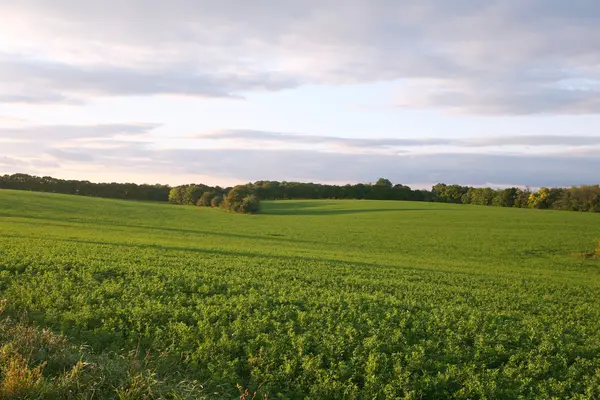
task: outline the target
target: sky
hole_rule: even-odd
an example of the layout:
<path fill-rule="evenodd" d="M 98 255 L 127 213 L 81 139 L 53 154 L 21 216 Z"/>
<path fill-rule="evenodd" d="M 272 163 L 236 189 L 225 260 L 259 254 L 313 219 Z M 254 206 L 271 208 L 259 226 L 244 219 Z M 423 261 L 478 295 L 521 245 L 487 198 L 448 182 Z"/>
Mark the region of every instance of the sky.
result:
<path fill-rule="evenodd" d="M 100 0 L 0 0 L 0 174 L 16 172 L 95 181 L 180 184 L 192 182 L 227 185 L 259 180 L 310 181 L 328 183 L 375 182 L 380 176 L 413 187 L 426 187 L 439 182 L 478 186 L 564 186 L 600 183 L 600 4 L 595 0 L 446 1 L 370 0 L 219 0 Z"/>

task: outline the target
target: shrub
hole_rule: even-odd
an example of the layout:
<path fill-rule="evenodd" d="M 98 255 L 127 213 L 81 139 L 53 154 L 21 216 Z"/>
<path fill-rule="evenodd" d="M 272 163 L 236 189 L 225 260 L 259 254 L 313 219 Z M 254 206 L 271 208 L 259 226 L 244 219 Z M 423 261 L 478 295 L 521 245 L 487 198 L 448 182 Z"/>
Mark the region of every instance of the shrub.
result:
<path fill-rule="evenodd" d="M 259 211 L 260 207 L 260 201 L 258 197 L 252 193 L 252 189 L 245 185 L 240 185 L 231 189 L 226 196 L 222 204 L 223 208 L 239 213 L 255 213 Z"/>
<path fill-rule="evenodd" d="M 204 192 L 200 197 L 195 205 L 207 207 L 211 206 L 211 203 L 212 199 L 217 195 L 213 192 Z"/>
<path fill-rule="evenodd" d="M 220 195 L 216 195 L 211 199 L 210 206 L 213 207 L 220 207 L 223 202 L 223 197 Z"/>
<path fill-rule="evenodd" d="M 259 198 L 255 195 L 250 195 L 245 197 L 242 201 L 239 212 L 248 213 L 257 213 L 260 209 L 260 202 Z"/>

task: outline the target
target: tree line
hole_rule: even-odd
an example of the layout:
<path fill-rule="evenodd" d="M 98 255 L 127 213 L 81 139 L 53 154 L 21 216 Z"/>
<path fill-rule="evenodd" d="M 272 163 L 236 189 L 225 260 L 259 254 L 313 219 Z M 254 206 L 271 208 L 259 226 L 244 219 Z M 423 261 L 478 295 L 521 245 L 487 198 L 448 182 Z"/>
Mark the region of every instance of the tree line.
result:
<path fill-rule="evenodd" d="M 393 184 L 390 180 L 383 178 L 372 184 L 359 184 L 336 185 L 296 182 L 260 181 L 232 187 L 209 186 L 202 184 L 191 184 L 172 187 L 167 185 L 139 185 L 132 183 L 94 183 L 87 181 L 65 180 L 48 177 L 40 177 L 22 174 L 0 176 L 0 188 L 49 192 L 122 199 L 161 201 L 181 204 L 223 208 L 237 212 L 250 213 L 260 211 L 260 200 L 308 199 L 361 199 L 422 201 L 509 207 L 596 212 L 600 212 L 600 185 L 585 185 L 568 188 L 542 188 L 535 190 L 514 187 L 505 189 L 477 188 L 468 186 L 439 184 L 434 185 L 431 190 L 416 189 L 400 184 Z"/>
<path fill-rule="evenodd" d="M 584 185 L 568 188 L 547 188 L 543 187 L 536 191 L 513 187 L 504 189 L 478 188 L 456 185 L 437 184 L 431 188 L 436 201 L 441 202 L 490 206 L 542 209 L 591 212 L 600 212 L 600 185 Z"/>
<path fill-rule="evenodd" d="M 163 185 L 157 184 L 153 185 L 129 183 L 93 183 L 88 181 L 70 180 L 59 179 L 47 176 L 40 177 L 20 173 L 11 175 L 0 175 L 0 189 L 28 190 L 33 191 L 57 193 L 78 195 L 107 198 L 156 201 L 167 201 L 171 187 L 167 185 Z"/>

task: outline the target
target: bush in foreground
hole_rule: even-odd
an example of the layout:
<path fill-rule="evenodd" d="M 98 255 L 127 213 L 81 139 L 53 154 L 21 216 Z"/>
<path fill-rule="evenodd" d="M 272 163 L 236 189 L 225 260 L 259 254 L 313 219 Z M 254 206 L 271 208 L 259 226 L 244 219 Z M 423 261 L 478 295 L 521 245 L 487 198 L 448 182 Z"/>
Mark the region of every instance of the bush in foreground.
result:
<path fill-rule="evenodd" d="M 260 199 L 253 193 L 251 188 L 245 185 L 238 185 L 233 188 L 227 193 L 221 206 L 225 209 L 239 213 L 257 213 L 260 209 Z"/>

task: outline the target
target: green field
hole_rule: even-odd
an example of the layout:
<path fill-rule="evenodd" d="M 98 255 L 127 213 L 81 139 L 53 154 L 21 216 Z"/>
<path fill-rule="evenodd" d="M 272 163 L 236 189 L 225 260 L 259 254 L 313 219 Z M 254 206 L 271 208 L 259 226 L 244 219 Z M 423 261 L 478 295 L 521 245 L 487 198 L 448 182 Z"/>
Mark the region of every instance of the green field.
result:
<path fill-rule="evenodd" d="M 385 398 L 600 398 L 600 260 L 592 255 L 600 237 L 600 214 L 392 201 L 263 201 L 260 215 L 240 215 L 207 208 L 0 190 L 0 298 L 6 299 L 6 314 L 65 335 L 71 343 L 88 345 L 90 357 L 115 357 L 137 349 L 156 373 L 156 381 L 196 380 L 204 387 L 188 397 L 239 398 L 237 385 L 270 399 Z M 104 391 L 93 398 L 111 398 L 119 393 Z"/>

